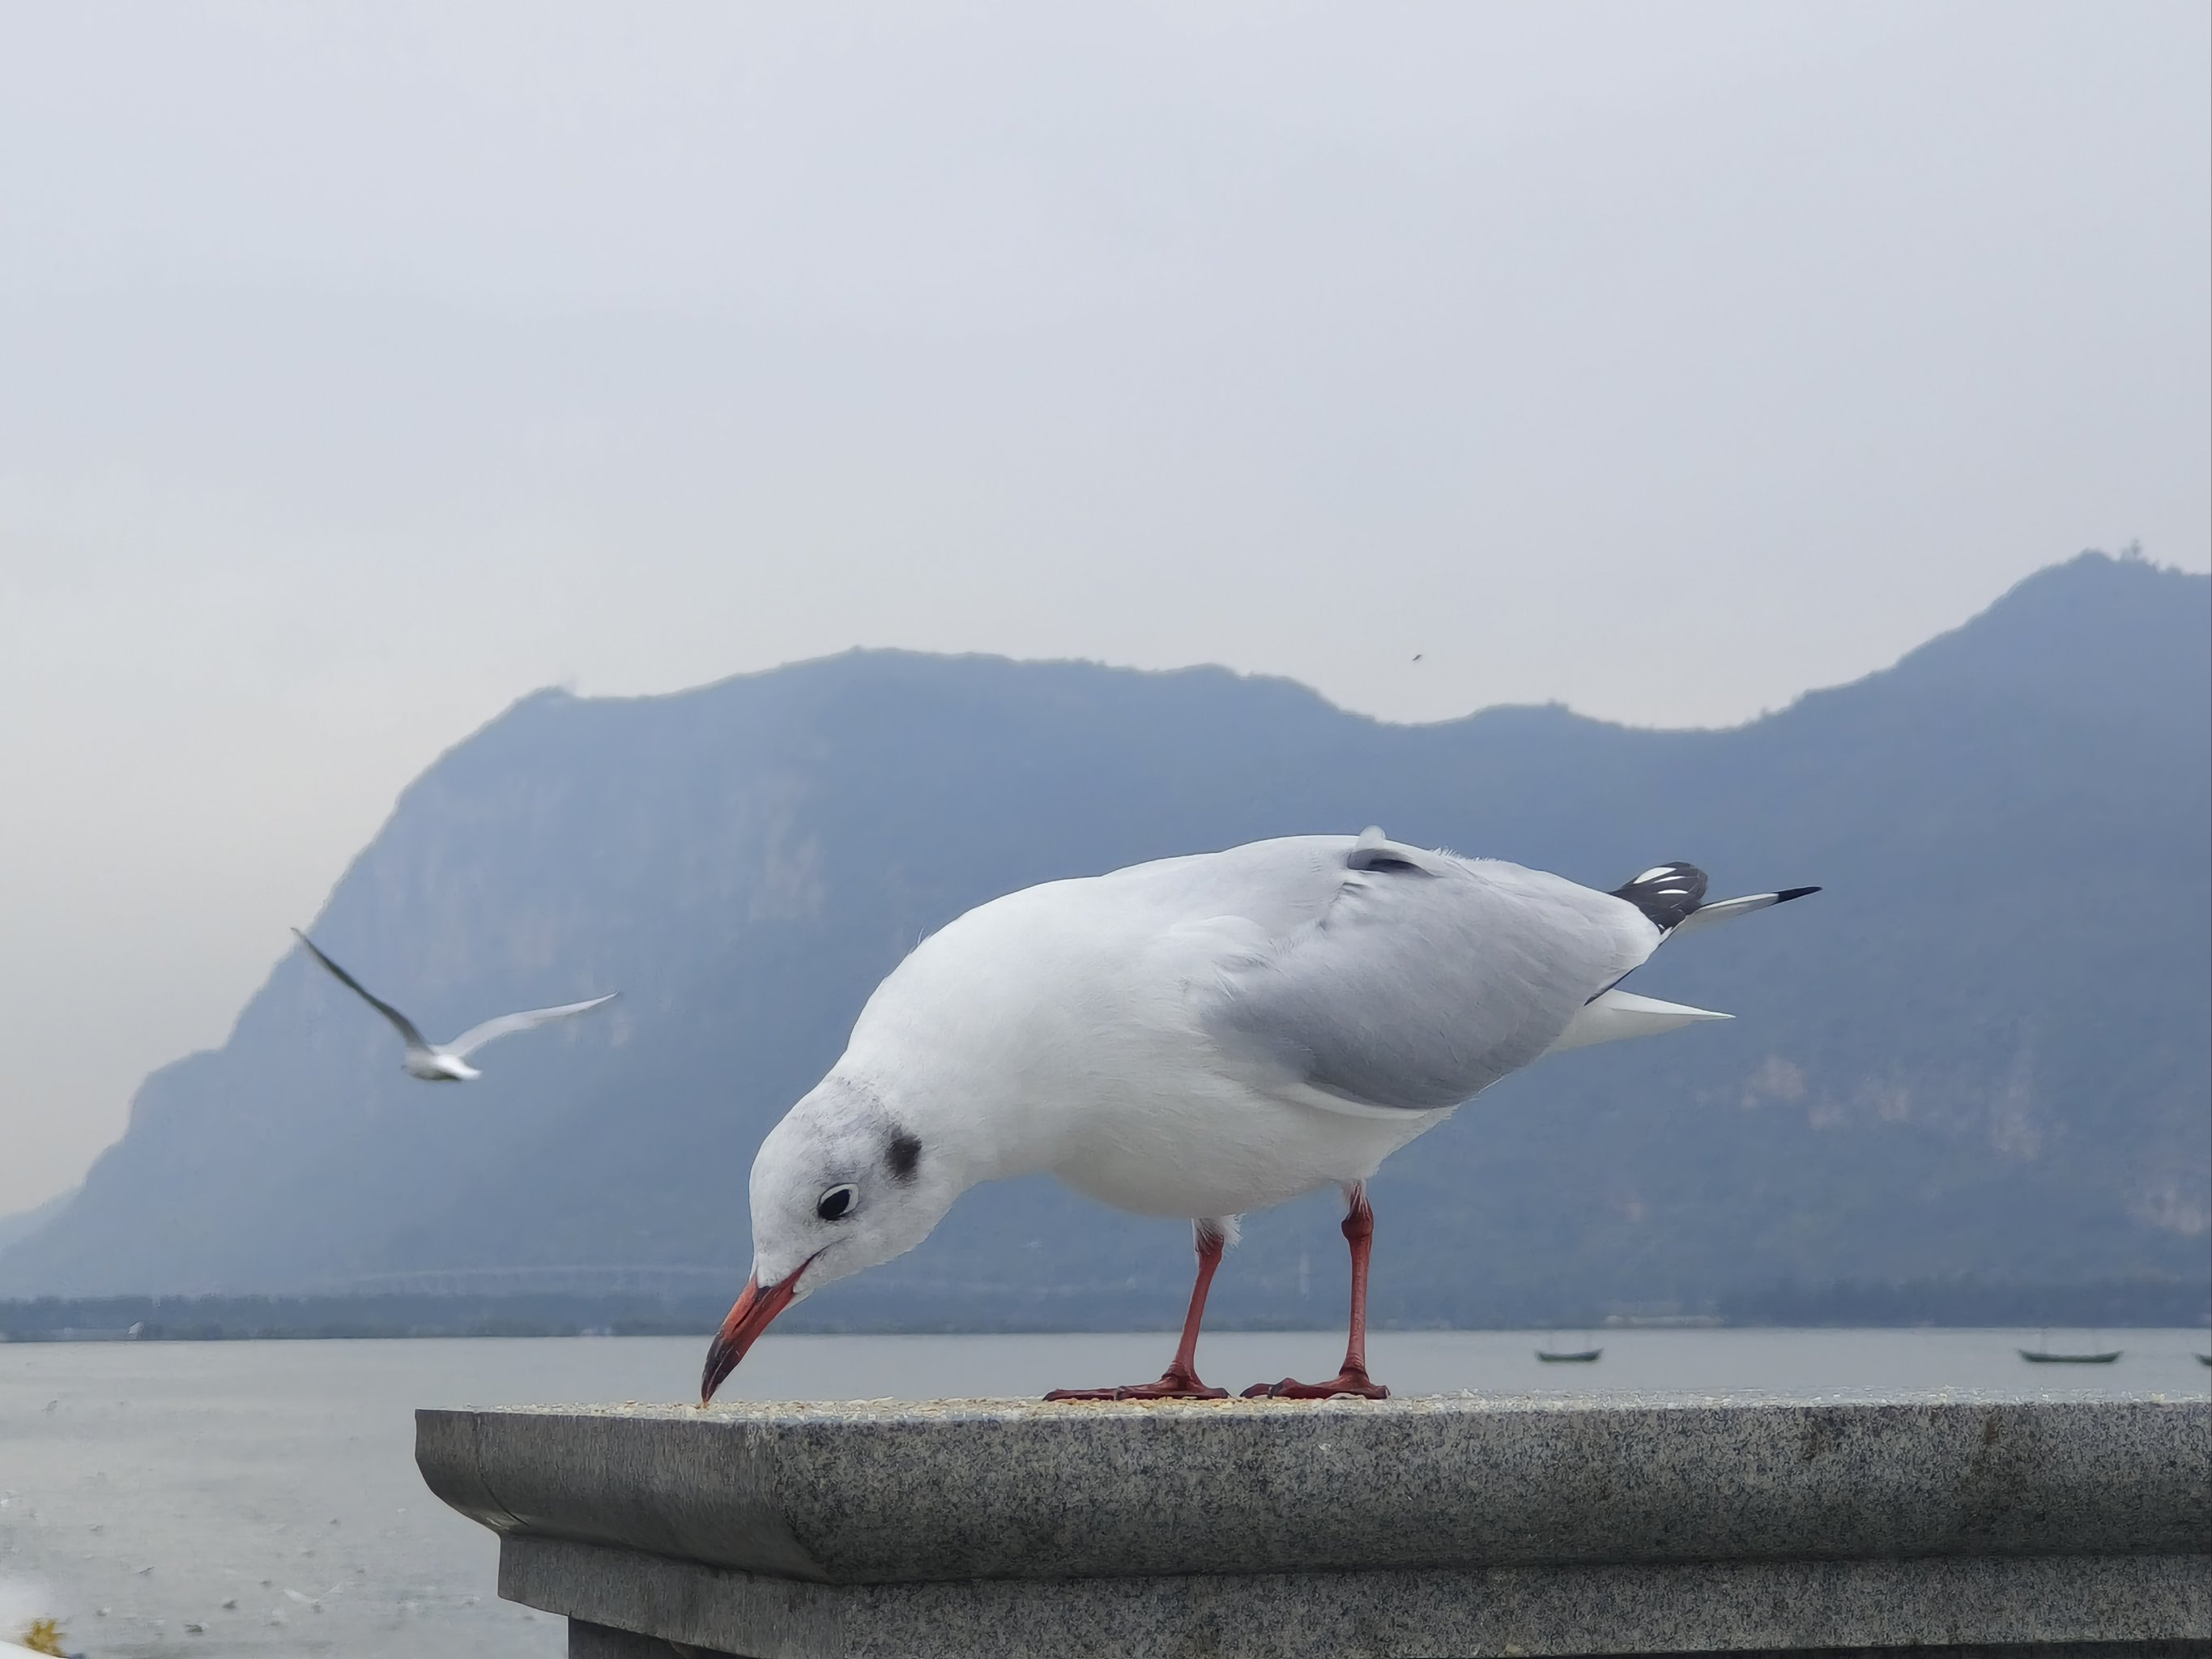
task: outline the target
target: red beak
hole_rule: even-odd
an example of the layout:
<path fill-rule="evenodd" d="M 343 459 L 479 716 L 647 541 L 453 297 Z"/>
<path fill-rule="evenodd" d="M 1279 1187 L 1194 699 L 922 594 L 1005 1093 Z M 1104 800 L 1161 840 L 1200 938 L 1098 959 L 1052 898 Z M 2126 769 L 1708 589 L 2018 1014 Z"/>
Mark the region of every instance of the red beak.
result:
<path fill-rule="evenodd" d="M 799 1281 L 810 1261 L 781 1281 L 763 1290 L 755 1276 L 750 1277 L 740 1295 L 721 1326 L 709 1350 L 702 1375 L 702 1404 L 710 1403 L 714 1393 L 769 1325 L 794 1298 Z"/>

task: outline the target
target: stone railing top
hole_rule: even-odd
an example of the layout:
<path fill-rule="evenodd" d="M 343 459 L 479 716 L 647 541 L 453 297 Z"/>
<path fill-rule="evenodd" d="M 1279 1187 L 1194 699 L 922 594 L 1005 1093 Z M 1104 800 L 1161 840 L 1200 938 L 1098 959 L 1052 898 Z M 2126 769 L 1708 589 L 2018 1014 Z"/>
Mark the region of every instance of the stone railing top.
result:
<path fill-rule="evenodd" d="M 989 1401 L 545 1407 L 418 1412 L 417 1464 L 439 1498 L 499 1532 L 601 1543 L 770 1576 L 830 1583 L 1563 1564 L 1996 1555 L 2108 1555 L 2203 1553 L 2212 1535 L 2212 1401 L 1946 1392 L 1879 1396 L 1649 1395 L 1076 1404 Z"/>

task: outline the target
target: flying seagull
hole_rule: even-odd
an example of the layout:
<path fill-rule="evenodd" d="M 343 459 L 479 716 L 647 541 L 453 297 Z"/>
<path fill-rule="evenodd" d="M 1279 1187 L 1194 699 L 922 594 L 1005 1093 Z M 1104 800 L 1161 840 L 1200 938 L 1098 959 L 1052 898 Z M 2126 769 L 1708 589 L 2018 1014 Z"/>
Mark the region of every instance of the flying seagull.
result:
<path fill-rule="evenodd" d="M 1370 829 L 1360 836 L 1287 837 L 1028 888 L 970 910 L 918 945 L 872 995 L 837 1065 L 767 1136 L 750 1172 L 754 1270 L 708 1352 L 702 1398 L 711 1395 L 776 1316 L 794 1299 L 916 1246 L 972 1185 L 1047 1170 L 1081 1192 L 1128 1212 L 1191 1219 L 1199 1267 L 1178 1350 L 1157 1383 L 1056 1393 L 1049 1398 L 1221 1397 L 1198 1379 L 1194 1351 L 1208 1289 L 1239 1216 L 1334 1183 L 1344 1191 L 1351 1258 L 1350 1340 L 1340 1374 L 1318 1385 L 1285 1381 L 1246 1390 L 1292 1398 L 1385 1395 L 1364 1364 L 1364 1304 L 1373 1218 L 1364 1185 L 1384 1159 L 1492 1084 L 1547 1054 L 1729 1017 L 1623 992 L 1618 984 L 1668 939 L 1816 891 L 1807 886 L 1705 904 L 1706 877 L 1689 864 L 1662 863 L 1608 893 L 1509 863 L 1419 849 Z"/>
<path fill-rule="evenodd" d="M 580 1014 L 614 999 L 615 993 L 583 1001 L 502 1015 L 474 1026 L 444 1045 L 431 1044 L 405 1015 L 373 994 L 318 947 L 302 931 L 294 928 L 295 934 L 327 970 L 392 1023 L 405 1045 L 402 1067 L 411 1076 L 429 1082 L 474 1080 L 483 1073 L 467 1063 L 470 1055 L 492 1041 L 558 1019 Z"/>

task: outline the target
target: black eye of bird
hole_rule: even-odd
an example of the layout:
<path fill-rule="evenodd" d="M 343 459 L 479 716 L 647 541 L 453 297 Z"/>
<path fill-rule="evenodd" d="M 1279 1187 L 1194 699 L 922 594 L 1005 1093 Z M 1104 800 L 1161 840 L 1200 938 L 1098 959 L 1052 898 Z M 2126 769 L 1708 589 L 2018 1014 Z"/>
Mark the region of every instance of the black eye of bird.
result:
<path fill-rule="evenodd" d="M 817 1201 L 817 1214 L 822 1220 L 830 1221 L 839 1219 L 849 1211 L 857 1195 L 856 1187 L 849 1183 L 837 1185 L 826 1190 Z"/>

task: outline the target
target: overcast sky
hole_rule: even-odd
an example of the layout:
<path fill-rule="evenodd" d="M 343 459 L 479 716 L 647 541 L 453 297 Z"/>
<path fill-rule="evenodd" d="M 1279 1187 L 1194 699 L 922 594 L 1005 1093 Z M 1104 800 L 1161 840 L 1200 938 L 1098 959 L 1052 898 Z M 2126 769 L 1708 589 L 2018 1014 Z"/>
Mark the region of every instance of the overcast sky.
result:
<path fill-rule="evenodd" d="M 415 772 L 522 692 L 559 681 L 588 693 L 668 690 L 863 643 L 1291 674 L 1348 706 L 1406 720 L 1547 698 L 1636 724 L 1729 724 L 1885 664 L 2039 566 L 2096 544 L 2201 569 L 2208 560 L 2208 10 L 2201 3 L 962 6 L 0 3 L 0 1214 L 66 1187 L 112 1137 L 149 1067 L 213 1042 Z"/>

